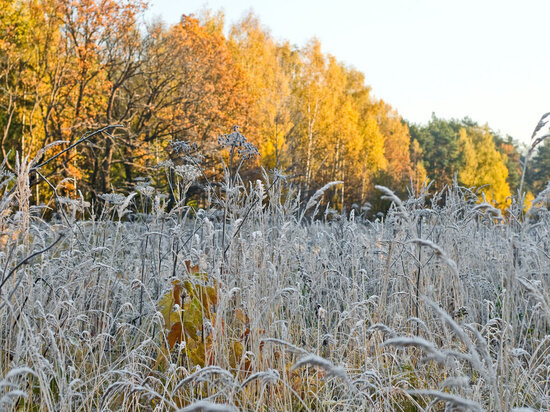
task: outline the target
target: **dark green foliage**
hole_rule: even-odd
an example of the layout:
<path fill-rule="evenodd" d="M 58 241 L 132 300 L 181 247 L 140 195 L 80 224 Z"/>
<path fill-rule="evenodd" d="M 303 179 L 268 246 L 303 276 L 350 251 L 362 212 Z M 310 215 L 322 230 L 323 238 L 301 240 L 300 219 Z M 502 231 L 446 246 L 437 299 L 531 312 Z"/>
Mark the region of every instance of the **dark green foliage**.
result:
<path fill-rule="evenodd" d="M 550 180 L 550 139 L 546 139 L 542 145 L 538 147 L 538 151 L 531 161 L 531 164 L 527 166 L 530 169 L 528 174 L 529 182 L 535 192 L 539 192 L 544 189 Z"/>
<path fill-rule="evenodd" d="M 435 187 L 440 188 L 444 185 L 452 182 L 454 175 L 458 172 L 460 162 L 459 139 L 459 130 L 465 124 L 454 120 L 446 120 L 438 118 L 432 113 L 432 118 L 426 126 L 418 125 L 410 125 L 411 140 L 416 138 L 422 150 L 424 166 L 430 179 L 435 181 Z"/>

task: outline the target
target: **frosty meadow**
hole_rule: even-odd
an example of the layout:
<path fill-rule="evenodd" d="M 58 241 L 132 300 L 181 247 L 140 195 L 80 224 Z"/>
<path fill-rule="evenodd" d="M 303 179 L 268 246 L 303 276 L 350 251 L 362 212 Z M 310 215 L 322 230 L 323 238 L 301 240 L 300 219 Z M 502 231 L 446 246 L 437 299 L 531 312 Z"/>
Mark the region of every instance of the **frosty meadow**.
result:
<path fill-rule="evenodd" d="M 452 185 L 434 193 L 427 186 L 401 200 L 389 188 L 378 186 L 380 195 L 392 203 L 386 215 L 368 220 L 357 210 L 336 212 L 324 200 L 324 193 L 340 182 L 330 183 L 305 200 L 279 172 L 265 172 L 259 181 L 243 181 L 238 170 L 257 152 L 236 129 L 218 141 L 227 149 L 223 182 L 209 182 L 201 168 L 196 147 L 186 142 L 172 143 L 182 162 L 161 165 L 173 178 L 170 193 L 162 193 L 146 181 L 139 181 L 130 192 L 103 194 L 100 204 L 54 195 L 51 206 L 57 208 L 55 217 L 42 219 L 46 208 L 29 204 L 34 174 L 43 185 L 49 181 L 31 159 L 18 157 L 15 175 L 2 169 L 0 281 L 0 409 L 24 411 L 231 411 L 235 410 L 320 411 L 511 411 L 550 410 L 550 214 L 548 208 L 549 188 L 541 192 L 528 209 L 517 196 L 505 212 L 484 201 L 479 190 Z M 187 191 L 199 180 L 207 193 L 204 207 L 187 203 Z"/>

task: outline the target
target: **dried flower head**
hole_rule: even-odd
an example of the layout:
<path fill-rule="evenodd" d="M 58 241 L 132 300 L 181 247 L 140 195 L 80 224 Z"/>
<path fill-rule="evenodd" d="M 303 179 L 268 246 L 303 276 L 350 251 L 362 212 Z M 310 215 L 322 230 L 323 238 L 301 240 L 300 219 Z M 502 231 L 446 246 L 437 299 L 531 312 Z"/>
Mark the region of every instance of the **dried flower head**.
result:
<path fill-rule="evenodd" d="M 168 159 L 169 160 L 162 161 L 156 164 L 155 168 L 164 168 L 169 169 L 174 167 L 174 162 L 173 164 L 172 160 Z"/>
<path fill-rule="evenodd" d="M 238 150 L 240 155 L 244 158 L 249 159 L 260 155 L 259 151 L 258 150 L 253 144 L 249 142 L 244 142 L 243 147 Z"/>
<path fill-rule="evenodd" d="M 177 141 L 170 141 L 170 145 L 172 149 L 175 153 L 189 154 L 192 152 L 196 151 L 198 147 L 196 142 L 186 141 L 179 141 L 175 140 Z"/>
<path fill-rule="evenodd" d="M 153 196 L 155 193 L 155 189 L 148 182 L 144 183 L 136 184 L 135 189 L 136 191 L 144 196 L 149 198 Z"/>
<path fill-rule="evenodd" d="M 271 172 L 274 179 L 277 179 L 286 182 L 288 177 L 288 176 L 284 174 L 282 170 L 277 168 L 273 168 Z"/>
<path fill-rule="evenodd" d="M 112 205 L 120 205 L 124 202 L 126 198 L 124 195 L 115 193 L 105 193 L 107 194 L 103 194 L 99 195 L 99 198 Z"/>
<path fill-rule="evenodd" d="M 195 166 L 194 165 L 184 164 L 185 165 L 180 165 L 174 166 L 174 172 L 184 180 L 189 181 L 191 182 L 196 180 L 201 174 L 200 170 Z"/>
<path fill-rule="evenodd" d="M 60 204 L 66 205 L 80 211 L 84 210 L 86 208 L 90 207 L 90 203 L 81 199 L 77 198 L 63 197 L 58 197 L 57 200 Z"/>
<path fill-rule="evenodd" d="M 243 134 L 239 132 L 239 126 L 234 126 L 232 133 L 220 135 L 217 140 L 219 145 L 223 147 L 235 150 L 236 149 L 241 156 L 246 159 L 254 157 L 259 156 L 259 152 L 257 148 L 250 142 L 246 138 Z"/>

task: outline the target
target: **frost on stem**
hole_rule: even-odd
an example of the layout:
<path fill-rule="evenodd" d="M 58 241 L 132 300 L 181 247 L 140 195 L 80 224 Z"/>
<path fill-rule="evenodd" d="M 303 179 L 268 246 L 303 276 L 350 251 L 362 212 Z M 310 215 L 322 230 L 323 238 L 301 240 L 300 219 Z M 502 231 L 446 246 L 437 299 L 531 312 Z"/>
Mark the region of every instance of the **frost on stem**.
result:
<path fill-rule="evenodd" d="M 449 404 L 454 408 L 459 408 L 459 410 L 482 411 L 483 409 L 479 403 L 469 400 L 453 394 L 448 393 L 435 390 L 410 390 L 406 392 L 411 395 L 431 396 L 436 398 Z"/>
<path fill-rule="evenodd" d="M 228 371 L 218 366 L 209 366 L 198 370 L 192 374 L 188 376 L 179 382 L 174 389 L 173 392 L 174 393 L 180 388 L 184 386 L 193 382 L 199 383 L 209 381 L 211 375 L 218 375 L 224 380 L 228 383 L 233 383 L 233 375 Z"/>
<path fill-rule="evenodd" d="M 445 354 L 438 351 L 434 344 L 422 338 L 416 337 L 395 337 L 387 340 L 383 342 L 383 346 L 387 346 L 389 345 L 397 347 L 404 347 L 413 346 L 418 347 L 422 349 L 429 354 L 429 358 L 434 360 L 440 363 L 444 363 L 446 358 Z"/>
<path fill-rule="evenodd" d="M 234 412 L 238 410 L 230 405 L 213 403 L 205 400 L 201 400 L 190 405 L 182 409 L 177 410 L 180 412 Z"/>
<path fill-rule="evenodd" d="M 280 379 L 280 375 L 278 371 L 274 369 L 268 369 L 267 371 L 263 371 L 255 373 L 248 377 L 246 380 L 242 382 L 241 387 L 245 387 L 249 383 L 255 380 L 260 380 L 264 386 L 265 385 L 275 383 Z"/>
<path fill-rule="evenodd" d="M 324 358 L 314 355 L 309 355 L 303 357 L 299 359 L 297 363 L 292 366 L 291 371 L 295 370 L 300 367 L 306 365 L 311 365 L 319 367 L 325 370 L 328 376 L 340 377 L 346 380 L 348 377 L 344 369 L 340 367 L 335 366 L 329 361 Z"/>

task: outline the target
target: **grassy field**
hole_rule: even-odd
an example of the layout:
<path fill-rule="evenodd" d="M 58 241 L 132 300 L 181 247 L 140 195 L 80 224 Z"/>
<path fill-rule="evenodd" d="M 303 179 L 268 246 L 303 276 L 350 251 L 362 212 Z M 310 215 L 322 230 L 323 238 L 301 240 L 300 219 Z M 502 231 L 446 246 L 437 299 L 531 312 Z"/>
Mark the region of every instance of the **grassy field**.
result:
<path fill-rule="evenodd" d="M 357 212 L 338 213 L 321 206 L 323 190 L 305 201 L 276 175 L 246 185 L 236 177 L 226 180 L 227 191 L 210 191 L 211 207 L 197 210 L 180 204 L 168 211 L 166 198 L 142 181 L 129 196 L 105 195 L 101 210 L 77 199 L 57 198 L 57 214 L 47 222 L 39 218 L 43 210 L 30 206 L 29 168 L 20 167 L 13 192 L 6 192 L 1 202 L 0 377 L 0 409 L 28 411 L 173 411 L 280 410 L 325 411 L 364 410 L 383 411 L 550 410 L 550 221 L 545 190 L 527 213 L 516 203 L 503 215 L 468 189 L 453 186 L 437 194 L 411 194 L 408 200 L 400 200 L 384 187 L 378 192 L 393 202 L 386 216 L 367 221 Z M 182 179 L 182 194 L 188 188 Z"/>

